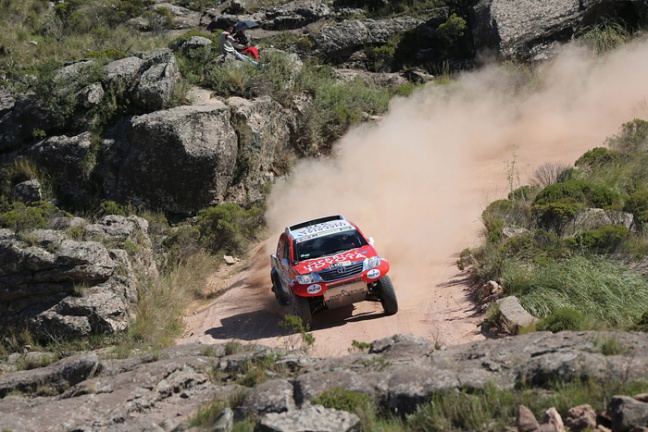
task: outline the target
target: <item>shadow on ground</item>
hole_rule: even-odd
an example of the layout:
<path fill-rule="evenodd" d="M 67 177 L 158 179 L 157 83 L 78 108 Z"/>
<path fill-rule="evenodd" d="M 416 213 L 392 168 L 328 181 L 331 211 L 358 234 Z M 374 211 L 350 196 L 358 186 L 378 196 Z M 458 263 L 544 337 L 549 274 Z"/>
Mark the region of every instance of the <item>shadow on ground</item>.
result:
<path fill-rule="evenodd" d="M 222 319 L 220 327 L 214 327 L 204 332 L 216 340 L 223 340 L 236 339 L 250 341 L 269 338 L 286 336 L 290 333 L 280 325 L 284 315 L 291 311 L 286 306 L 282 311 L 262 310 L 238 314 Z M 384 313 L 360 313 L 353 316 L 354 306 L 351 305 L 332 310 L 327 310 L 317 313 L 313 317 L 312 330 L 320 330 L 342 326 L 348 323 L 377 319 L 385 316 Z"/>

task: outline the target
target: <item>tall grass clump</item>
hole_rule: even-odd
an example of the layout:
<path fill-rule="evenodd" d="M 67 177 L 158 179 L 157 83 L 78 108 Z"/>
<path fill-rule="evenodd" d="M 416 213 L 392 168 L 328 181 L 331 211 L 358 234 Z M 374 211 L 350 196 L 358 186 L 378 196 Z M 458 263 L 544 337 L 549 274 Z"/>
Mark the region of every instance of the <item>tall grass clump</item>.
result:
<path fill-rule="evenodd" d="M 183 329 L 182 319 L 185 309 L 191 300 L 200 297 L 207 278 L 216 268 L 216 259 L 201 251 L 191 256 L 185 261 L 170 269 L 164 274 L 157 278 L 149 278 L 141 282 L 138 305 L 136 311 L 136 319 L 129 329 L 125 344 L 153 348 L 162 348 L 172 345 Z"/>
<path fill-rule="evenodd" d="M 637 273 L 627 268 L 624 264 L 608 259 L 593 257 L 574 256 L 566 259 L 554 261 L 528 269 L 527 277 L 512 279 L 505 288 L 509 293 L 519 296 L 522 305 L 533 315 L 539 317 L 548 317 L 562 310 L 569 309 L 576 311 L 589 319 L 591 326 L 597 328 L 626 329 L 635 323 L 648 308 L 648 281 Z"/>
<path fill-rule="evenodd" d="M 634 394 L 648 389 L 648 383 L 644 381 L 625 382 L 612 380 L 604 382 L 590 380 L 584 381 L 547 383 L 546 388 L 531 388 L 524 386 L 517 389 L 499 389 L 489 383 L 483 389 L 477 390 L 436 393 L 430 402 L 419 406 L 414 413 L 407 415 L 403 430 L 420 432 L 439 431 L 466 431 L 470 430 L 509 431 L 514 423 L 518 406 L 523 405 L 529 408 L 537 418 L 541 418 L 544 411 L 553 406 L 564 417 L 570 407 L 588 403 L 596 410 L 603 410 L 615 394 Z"/>
<path fill-rule="evenodd" d="M 629 31 L 623 26 L 623 23 L 608 20 L 591 27 L 583 34 L 581 38 L 591 49 L 600 54 L 609 52 L 618 47 L 624 44 L 630 39 L 631 35 Z"/>

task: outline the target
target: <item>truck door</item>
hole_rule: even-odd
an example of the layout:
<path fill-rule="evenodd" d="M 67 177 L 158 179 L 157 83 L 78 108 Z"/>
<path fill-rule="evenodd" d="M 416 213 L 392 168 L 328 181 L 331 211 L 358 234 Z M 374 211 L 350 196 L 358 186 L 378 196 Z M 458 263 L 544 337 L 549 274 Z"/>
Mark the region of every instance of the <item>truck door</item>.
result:
<path fill-rule="evenodd" d="M 287 290 L 290 285 L 291 276 L 290 273 L 290 240 L 286 234 L 283 234 L 280 238 L 278 247 L 277 254 L 279 265 L 279 271 L 282 283 Z"/>

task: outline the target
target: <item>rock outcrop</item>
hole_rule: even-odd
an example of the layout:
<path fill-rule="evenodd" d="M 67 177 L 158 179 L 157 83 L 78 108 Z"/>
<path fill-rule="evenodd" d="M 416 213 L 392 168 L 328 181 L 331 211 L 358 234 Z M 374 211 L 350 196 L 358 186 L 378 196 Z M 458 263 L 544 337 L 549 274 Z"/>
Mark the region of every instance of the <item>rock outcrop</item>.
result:
<path fill-rule="evenodd" d="M 44 229 L 15 233 L 8 229 L 0 230 L 0 262 L 4 263 L 0 270 L 0 309 L 3 328 L 20 328 L 23 324 L 32 331 L 35 337 L 42 340 L 79 338 L 95 334 L 112 334 L 126 330 L 138 300 L 137 283 L 137 274 L 146 274 L 154 277 L 157 272 L 150 241 L 147 234 L 148 224 L 144 219 L 136 217 L 106 216 L 95 223 L 90 223 L 80 218 L 59 218 L 53 223 L 57 229 Z M 131 244 L 131 254 L 125 251 L 125 243 Z M 84 236 L 83 240 L 75 240 L 69 236 Z"/>
<path fill-rule="evenodd" d="M 58 430 L 130 431 L 135 430 L 177 430 L 186 426 L 199 408 L 209 405 L 213 401 L 227 401 L 244 394 L 242 404 L 232 412 L 234 417 L 249 416 L 256 419 L 258 430 L 358 430 L 358 418 L 350 413 L 326 409 L 310 401 L 328 390 L 342 389 L 365 394 L 389 412 L 402 414 L 411 412 L 434 395 L 457 390 L 478 392 L 490 384 L 500 389 L 512 389 L 522 385 L 546 388 L 550 382 L 609 382 L 616 379 L 628 382 L 643 379 L 648 373 L 648 343 L 644 335 L 624 332 L 566 332 L 554 334 L 544 332 L 472 343 L 436 350 L 433 342 L 416 336 L 399 335 L 373 342 L 368 352 L 360 352 L 337 358 L 322 359 L 310 358 L 301 353 L 252 345 L 240 347 L 239 352 L 232 353 L 231 344 L 178 346 L 156 353 L 120 360 L 105 358 L 99 360 L 92 354 L 82 354 L 33 371 L 0 375 L 0 412 L 0 428 L 25 431 Z M 637 426 L 645 426 L 648 404 L 640 399 L 617 396 L 606 410 L 614 432 Z M 252 365 L 266 362 L 272 358 L 272 374 L 262 384 L 245 387 L 240 384 Z M 605 356 L 598 347 L 601 338 L 610 338 L 625 348 L 622 354 Z M 223 411 L 223 423 L 227 424 L 227 413 Z M 575 412 L 569 421 L 577 421 Z M 34 390 L 36 380 L 41 386 Z"/>

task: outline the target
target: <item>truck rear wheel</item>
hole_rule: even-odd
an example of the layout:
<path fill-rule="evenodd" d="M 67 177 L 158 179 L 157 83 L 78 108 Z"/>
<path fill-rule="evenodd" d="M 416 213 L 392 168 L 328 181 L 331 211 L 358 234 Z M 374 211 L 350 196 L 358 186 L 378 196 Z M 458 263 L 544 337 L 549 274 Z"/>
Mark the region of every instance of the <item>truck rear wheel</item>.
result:
<path fill-rule="evenodd" d="M 392 315 L 398 313 L 398 304 L 395 292 L 393 285 L 389 276 L 386 275 L 377 282 L 379 295 L 382 306 L 386 315 Z"/>
<path fill-rule="evenodd" d="M 312 323 L 312 316 L 308 299 L 297 295 L 293 294 L 293 301 L 292 299 L 293 307 L 293 314 L 301 318 L 304 325 L 307 330 L 311 327 Z"/>

